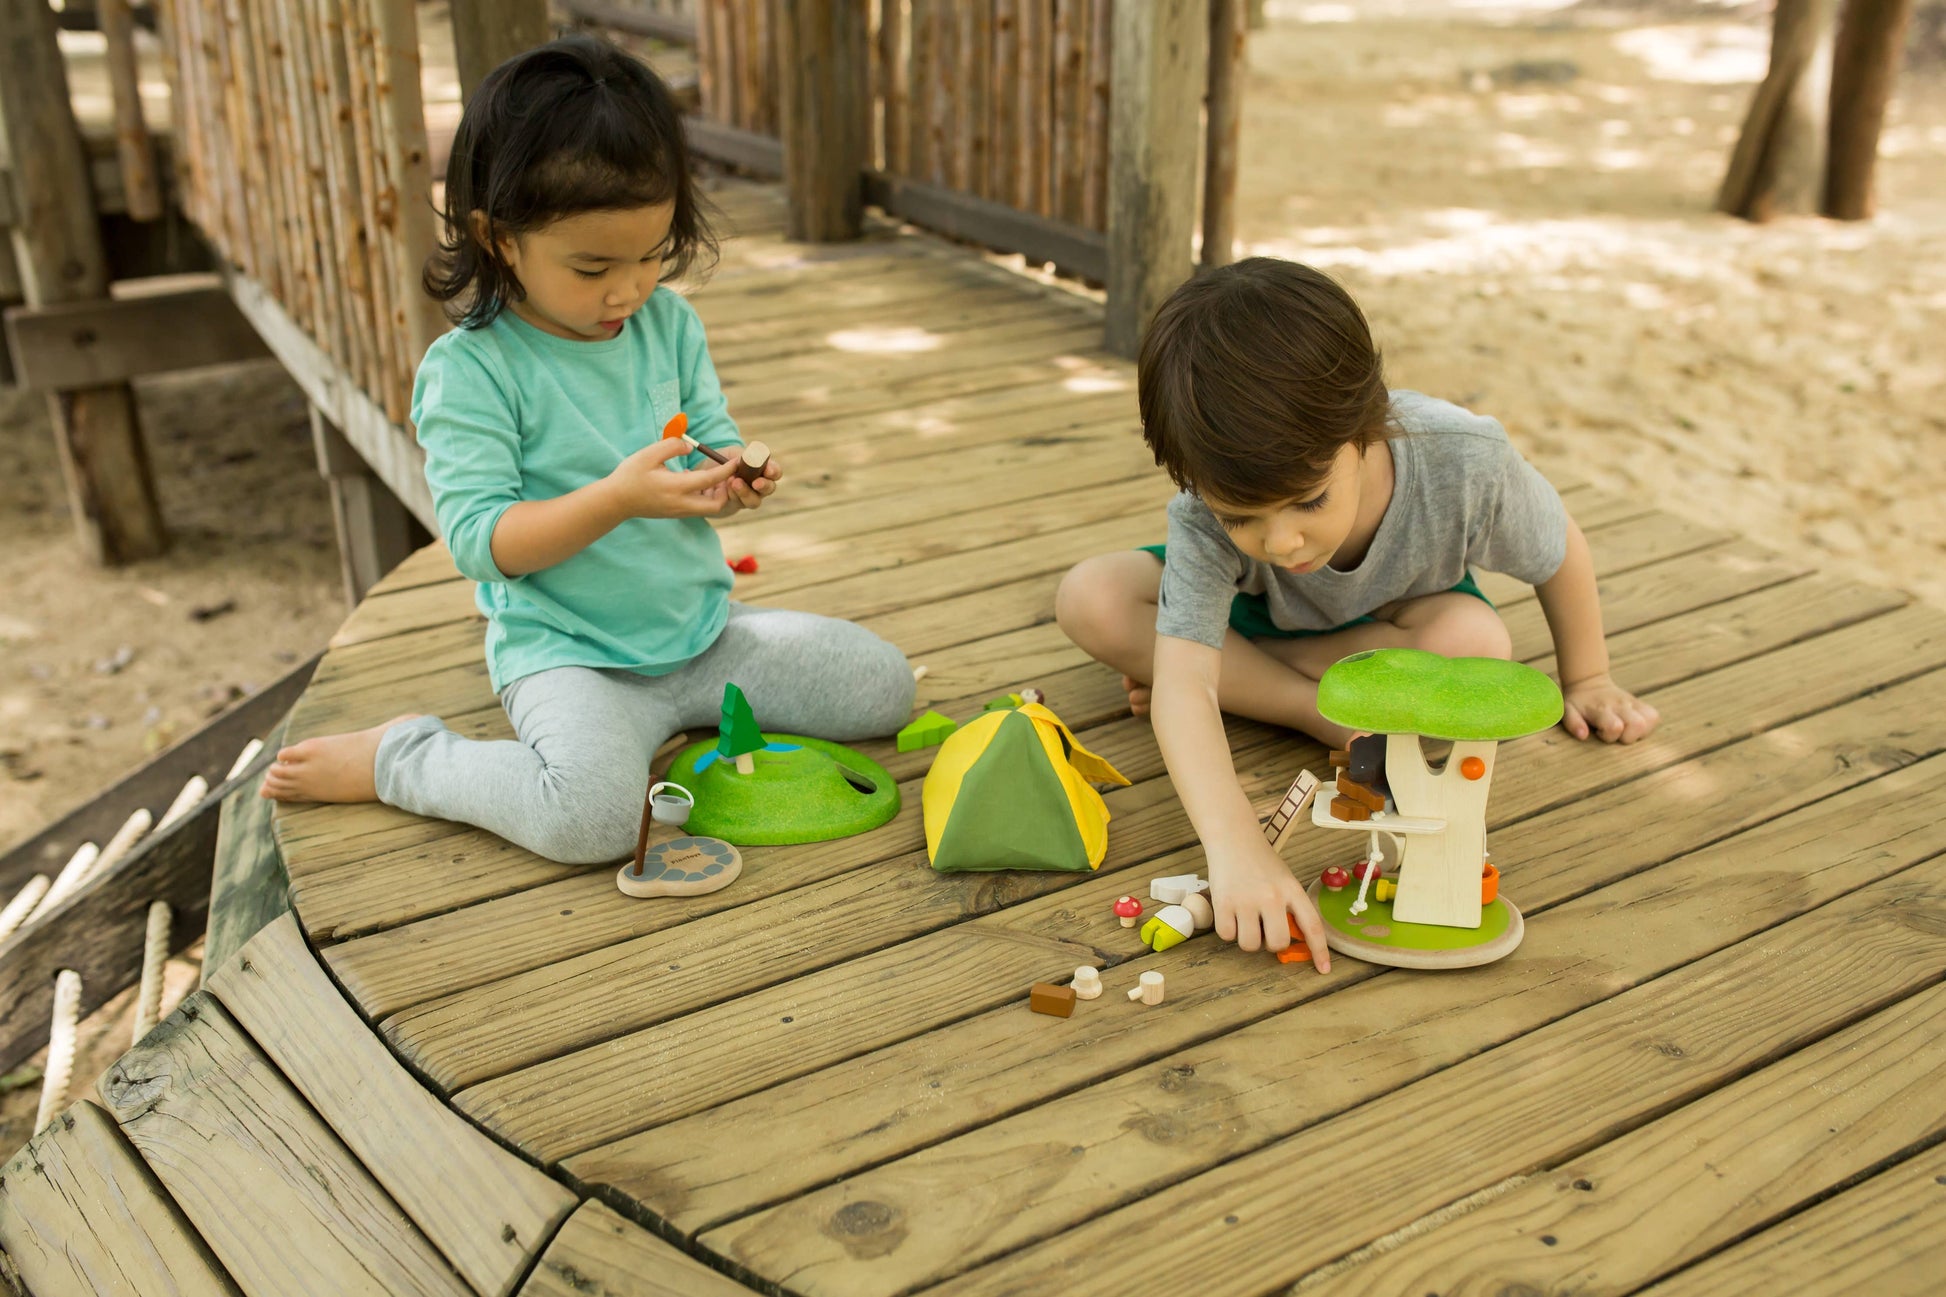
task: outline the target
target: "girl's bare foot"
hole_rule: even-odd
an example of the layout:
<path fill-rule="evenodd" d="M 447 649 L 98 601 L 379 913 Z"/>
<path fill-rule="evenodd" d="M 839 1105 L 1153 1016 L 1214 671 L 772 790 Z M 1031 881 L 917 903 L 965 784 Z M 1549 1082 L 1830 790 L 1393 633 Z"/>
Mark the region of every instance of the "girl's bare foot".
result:
<path fill-rule="evenodd" d="M 1122 685 L 1127 693 L 1132 716 L 1141 717 L 1149 714 L 1152 690 L 1150 686 L 1139 682 L 1127 675 L 1122 675 Z"/>
<path fill-rule="evenodd" d="M 260 788 L 261 797 L 286 802 L 321 802 L 342 803 L 376 801 L 375 757 L 384 734 L 395 725 L 416 718 L 419 714 L 405 714 L 365 730 L 317 737 L 280 749 Z"/>

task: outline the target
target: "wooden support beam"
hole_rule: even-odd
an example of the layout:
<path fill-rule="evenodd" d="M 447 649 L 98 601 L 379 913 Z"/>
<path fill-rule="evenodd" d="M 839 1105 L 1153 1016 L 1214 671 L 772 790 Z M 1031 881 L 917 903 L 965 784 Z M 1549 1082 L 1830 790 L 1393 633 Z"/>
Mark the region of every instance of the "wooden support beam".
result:
<path fill-rule="evenodd" d="M 1191 275 L 1199 135 L 1198 107 L 1208 77 L 1208 0 L 1154 0 L 1149 4 L 1117 3 L 1114 11 L 1110 140 L 1106 346 L 1120 355 L 1134 356 L 1150 319 L 1168 294 Z"/>
<path fill-rule="evenodd" d="M 199 283 L 166 291 L 39 307 L 11 307 L 4 312 L 5 331 L 19 386 L 66 389 L 121 383 L 133 377 L 270 356 L 269 351 L 216 278 L 202 275 Z"/>
<path fill-rule="evenodd" d="M 1083 227 L 961 192 L 872 171 L 865 176 L 865 200 L 892 215 L 953 237 L 978 242 L 1000 250 L 1021 253 L 1032 261 L 1054 263 L 1062 272 L 1099 283 L 1105 280 L 1107 261 L 1105 237 Z"/>
<path fill-rule="evenodd" d="M 228 279 L 229 291 L 244 315 L 325 420 L 342 433 L 358 455 L 429 532 L 436 533 L 437 523 L 424 473 L 424 454 L 409 430 L 387 420 L 384 410 L 346 376 L 260 283 L 234 272 Z"/>
<path fill-rule="evenodd" d="M 699 155 L 737 168 L 761 179 L 781 179 L 784 175 L 784 147 L 777 138 L 730 126 L 696 114 L 687 114 L 684 119 L 685 135 L 690 150 Z"/>
<path fill-rule="evenodd" d="M 160 187 L 155 149 L 143 118 L 134 36 L 134 20 L 129 0 L 99 0 L 99 24 L 105 41 L 116 131 L 116 150 L 126 190 L 129 217 L 141 222 L 160 219 L 164 210 Z"/>
<path fill-rule="evenodd" d="M 53 13 L 42 0 L 0 0 L 0 121 L 11 157 L 17 222 L 9 230 L 26 301 L 35 306 L 105 298 L 108 290 L 108 268 L 89 180 L 89 164 L 72 109 Z M 84 548 L 97 563 L 120 563 L 157 555 L 168 547 L 131 391 L 124 383 L 52 394 L 50 408 L 74 518 Z"/>
<path fill-rule="evenodd" d="M 629 34 L 643 36 L 692 47 L 697 44 L 697 18 L 677 13 L 646 10 L 612 0 L 563 0 L 560 6 L 569 18 Z"/>
<path fill-rule="evenodd" d="M 463 101 L 469 101 L 474 89 L 491 70 L 516 54 L 546 43 L 553 35 L 546 0 L 452 0 L 451 17 L 458 78 Z"/>
<path fill-rule="evenodd" d="M 1247 33 L 1244 0 L 1209 0 L 1210 44 L 1208 71 L 1203 200 L 1201 264 L 1207 267 L 1225 265 L 1234 259 L 1236 194 L 1239 169 L 1241 109 Z"/>
<path fill-rule="evenodd" d="M 355 607 L 378 581 L 425 542 L 410 512 L 371 470 L 339 430 L 324 419 L 316 405 L 310 405 L 309 412 L 319 470 L 329 484 L 348 606 Z"/>
<path fill-rule="evenodd" d="M 868 128 L 866 11 L 856 0 L 774 0 L 771 18 L 779 37 L 779 95 L 790 238 L 817 241 L 849 240 L 862 235 L 862 174 L 867 163 Z"/>
<path fill-rule="evenodd" d="M 1837 219 L 1860 220 L 1869 218 L 1875 210 L 1874 177 L 1879 138 L 1902 56 L 1912 0 L 1849 0 L 1840 18 L 1834 51 L 1829 103 L 1827 166 L 1820 210 L 1823 215 Z"/>

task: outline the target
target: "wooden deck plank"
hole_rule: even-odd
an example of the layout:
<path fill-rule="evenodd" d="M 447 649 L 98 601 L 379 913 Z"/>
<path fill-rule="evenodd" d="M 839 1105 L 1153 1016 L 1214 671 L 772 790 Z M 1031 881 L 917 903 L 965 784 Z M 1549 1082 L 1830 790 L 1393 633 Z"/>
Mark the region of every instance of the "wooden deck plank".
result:
<path fill-rule="evenodd" d="M 1643 1291 L 1642 1297 L 1754 1297 L 1790 1291 L 1826 1293 L 1869 1293 L 1876 1297 L 1933 1297 L 1946 1273 L 1946 1147 L 1934 1147 L 1839 1194 Z"/>
<path fill-rule="evenodd" d="M 1937 1079 L 1946 1062 L 1946 987 L 1935 987 L 1893 1005 L 1639 1129 L 1554 1167 L 1453 1221 L 1315 1286 L 1318 1293 L 1388 1295 L 1432 1287 L 1452 1297 L 1520 1291 L 1628 1291 L 1759 1229 L 1915 1145 L 1932 1142 L 1946 1131 L 1946 1089 Z"/>
<path fill-rule="evenodd" d="M 1107 1081 L 1023 1110 L 1018 1115 L 703 1235 L 704 1245 L 800 1289 L 871 1297 L 923 1286 L 1241 1155 L 1727 947 L 1946 849 L 1946 826 L 1932 826 L 1924 798 L 1946 792 L 1946 758 L 1935 758 L 1654 868 L 1633 873 L 1548 911 L 1547 921 L 1533 923 L 1518 955 L 1461 978 L 1418 979 L 1352 963 L 1357 994 L 1345 987 Z M 1183 990 L 1203 1001 L 1237 976 L 1219 952 L 1168 971 L 1172 1001 Z M 846 1230 L 845 1221 L 865 1215 L 860 1203 L 878 1204 L 886 1231 Z M 1444 1277 L 1436 1284 L 1384 1288 L 1387 1292 L 1453 1291 Z M 1361 1065 L 1349 1076 L 1337 1069 L 1355 1046 Z"/>
<path fill-rule="evenodd" d="M 800 1074 L 819 1056 L 799 1038 L 810 1033 L 781 1031 L 758 1007 L 764 1002 L 815 1004 L 834 1029 L 820 1045 L 828 1062 L 839 1049 L 858 1054 L 907 1034 L 919 1008 L 917 994 L 902 997 L 896 1018 L 875 1005 L 845 1007 L 846 980 L 867 964 L 884 962 L 882 974 L 893 985 L 905 978 L 924 980 L 936 954 L 924 940 L 763 992 L 732 1006 L 709 1010 L 461 1091 L 455 1104 L 547 1162 L 649 1125 L 681 1114 L 688 1095 L 658 1095 L 653 1103 L 638 1102 L 625 1083 L 673 1048 L 717 1076 L 778 1076 L 774 1056 L 785 1053 Z M 1680 699 L 1656 737 L 1628 748 L 1609 749 L 1578 743 L 1558 731 L 1520 741 L 1503 762 L 1496 788 L 1496 822 L 1613 785 L 1675 760 L 1823 709 L 1885 683 L 1914 676 L 1946 660 L 1946 617 L 1930 609 L 1908 608 L 1691 680 L 1650 697 Z M 569 1072 L 588 1105 L 574 1113 L 554 1113 L 545 1099 Z M 978 995 L 951 984 L 944 987 L 937 1022 L 970 1015 Z M 735 1019 L 735 1030 L 703 1040 L 691 1039 L 718 1016 Z M 1141 811 L 1188 827 L 1178 804 Z M 1265 782 L 1288 781 L 1295 761 L 1274 764 Z M 855 1022 L 869 1011 L 881 1015 L 876 1022 Z M 1021 932 L 1022 939 L 1045 939 L 1046 933 Z M 880 1025 L 895 1033 L 872 1039 Z"/>
<path fill-rule="evenodd" d="M 1385 972 L 1347 960 L 1321 982 L 1207 943 L 1189 943 L 1158 958 L 1135 952 L 1142 965 L 1168 966 L 1172 1014 L 1126 1019 L 1077 1014 L 1053 1042 L 1022 1028 L 1017 1005 L 962 1022 L 854 1061 L 568 1160 L 564 1168 L 583 1182 L 626 1192 L 688 1234 L 951 1137 L 1188 1046 Z M 1535 918 L 1594 889 L 1631 886 L 1632 876 L 1683 854 L 1740 851 L 1772 819 L 1813 820 L 1817 805 L 1855 806 L 1923 784 L 1926 775 L 1911 773 L 1871 794 L 1869 780 L 1946 752 L 1946 715 L 1927 716 L 1946 681 L 1926 676 L 1494 831 L 1495 852 L 1509 862 L 1509 892 Z M 1451 983 L 1452 993 L 1467 997 L 1475 983 L 1520 985 L 1564 920 L 1536 922 L 1522 951 L 1498 973 L 1482 969 Z M 1314 838 L 1287 852 L 1301 877 L 1342 858 L 1343 849 Z M 1077 895 L 1074 910 L 1089 925 L 1100 915 Z M 1641 830 L 1617 837 L 1604 826 L 1620 821 L 1641 825 Z M 1101 906 L 1109 893 L 1090 887 L 1085 899 Z M 1399 979 L 1430 991 L 1440 979 Z M 1630 950 L 1619 967 L 1635 966 L 1644 955 Z M 1404 1032 L 1418 1016 L 1406 1010 L 1397 1022 Z"/>
<path fill-rule="evenodd" d="M 1154 1257 L 1116 1242 L 1164 1235 L 1185 1254 L 1224 1256 L 1223 1292 L 1265 1291 L 1288 1283 L 1459 1198 L 1580 1153 L 1884 1007 L 1927 990 L 1946 973 L 1946 928 L 1933 917 L 1946 910 L 1946 860 L 1935 859 L 1849 893 L 1810 913 L 1260 1149 L 925 1291 L 936 1295 L 1129 1292 L 1151 1275 Z M 1315 1177 L 1292 1170 L 1344 1163 L 1347 1150 L 1357 1150 L 1357 1174 L 1332 1177 L 1329 1212 L 1320 1212 Z M 800 1276 L 791 1276 L 796 1291 L 813 1291 Z"/>
<path fill-rule="evenodd" d="M 573 1193 L 488 1140 L 404 1071 L 327 978 L 305 943 L 294 917 L 287 912 L 252 939 L 236 958 L 207 974 L 204 983 L 408 1216 L 478 1292 L 496 1297 L 513 1291 L 541 1247 L 579 1202 Z"/>
<path fill-rule="evenodd" d="M 747 1297 L 752 1290 L 713 1270 L 597 1202 L 588 1202 L 572 1215 L 551 1244 L 520 1293 L 520 1297 L 708 1297 Z"/>
<path fill-rule="evenodd" d="M 0 1251 L 34 1297 L 90 1297 L 105 1293 L 129 1293 L 167 1297 L 235 1297 L 236 1290 L 201 1240 L 108 1117 L 92 1103 L 83 1100 L 34 1137 L 0 1170 Z"/>
<path fill-rule="evenodd" d="M 281 1297 L 345 1295 L 469 1294 L 467 1285 L 211 996 L 199 990 L 105 1074 L 100 1083 L 101 1098 L 138 1151 L 243 1293 Z"/>
<path fill-rule="evenodd" d="M 387 1038 L 442 1086 L 455 1089 L 694 1007 L 783 977 L 783 970 L 807 971 L 849 955 L 1078 881 L 1071 878 L 1018 879 L 1010 889 L 911 872 L 924 858 L 915 856 L 780 894 L 771 903 L 752 897 L 726 918 L 692 921 L 682 929 L 555 961 L 528 973 L 441 998 L 386 1022 Z M 1826 600 L 1800 583 L 1755 595 L 1771 606 L 1658 623 L 1640 666 L 1638 686 L 1648 689 L 1895 606 L 1898 595 L 1832 582 Z M 1114 742 L 1084 738 L 1134 778 L 1153 778 L 1163 769 L 1144 722 L 1121 722 Z M 612 985 L 635 984 L 652 976 L 660 989 L 652 1000 L 616 1006 Z M 1636 661 L 1629 635 L 1616 637 L 1617 661 Z M 1744 626 L 1746 633 L 1726 652 L 1727 624 Z M 672 979 L 664 971 L 679 965 L 684 976 Z"/>

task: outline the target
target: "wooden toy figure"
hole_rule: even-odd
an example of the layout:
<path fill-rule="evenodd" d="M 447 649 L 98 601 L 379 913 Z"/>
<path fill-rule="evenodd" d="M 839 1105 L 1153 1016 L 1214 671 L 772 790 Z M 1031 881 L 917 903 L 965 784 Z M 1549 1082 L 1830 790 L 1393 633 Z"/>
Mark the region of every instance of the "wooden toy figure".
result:
<path fill-rule="evenodd" d="M 1319 683 L 1318 710 L 1336 724 L 1385 736 L 1383 775 L 1391 806 L 1356 819 L 1341 817 L 1323 797 L 1312 802 L 1315 826 L 1364 833 L 1368 839 L 1367 862 L 1360 862 L 1358 895 L 1347 902 L 1343 891 L 1312 888 L 1333 949 L 1373 962 L 1411 967 L 1457 967 L 1489 962 L 1514 950 L 1523 932 L 1519 911 L 1503 897 L 1483 900 L 1486 806 L 1498 742 L 1549 729 L 1562 718 L 1560 690 L 1547 675 L 1518 663 L 1486 658 L 1451 659 L 1415 649 L 1383 649 L 1353 655 L 1333 665 Z M 1422 736 L 1452 741 L 1451 751 L 1437 771 L 1429 766 L 1421 747 Z M 1376 904 L 1366 901 L 1367 888 L 1385 864 L 1397 866 Z"/>

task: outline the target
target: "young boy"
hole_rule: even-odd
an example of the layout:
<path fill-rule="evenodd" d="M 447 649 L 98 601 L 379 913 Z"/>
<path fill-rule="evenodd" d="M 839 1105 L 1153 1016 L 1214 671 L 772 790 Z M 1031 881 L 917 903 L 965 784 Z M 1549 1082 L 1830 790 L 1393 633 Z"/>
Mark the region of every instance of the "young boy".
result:
<path fill-rule="evenodd" d="M 1414 392 L 1388 391 L 1365 318 L 1346 292 L 1327 276 L 1299 264 L 1257 257 L 1203 274 L 1180 287 L 1159 310 L 1139 355 L 1139 400 L 1146 441 L 1182 492 L 1169 504 L 1167 545 L 1091 558 L 1070 571 L 1057 594 L 1057 618 L 1070 639 L 1124 676 L 1134 714 L 1150 713 L 1169 773 L 1206 851 L 1218 934 L 1248 950 L 1286 948 L 1289 914 L 1297 919 L 1321 973 L 1330 967 L 1322 928 L 1303 888 L 1267 843 L 1235 775 L 1221 719 L 1223 710 L 1302 730 L 1340 749 L 1355 735 L 1318 714 L 1317 681 L 1333 662 L 1367 648 L 1413 647 L 1452 656 L 1510 656 L 1510 634 L 1468 570 L 1474 565 L 1532 582 L 1554 638 L 1569 733 L 1626 744 L 1651 732 L 1659 714 L 1612 681 L 1588 545 L 1551 486 L 1521 457 L 1497 422 Z"/>

